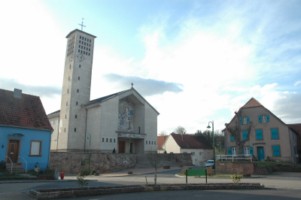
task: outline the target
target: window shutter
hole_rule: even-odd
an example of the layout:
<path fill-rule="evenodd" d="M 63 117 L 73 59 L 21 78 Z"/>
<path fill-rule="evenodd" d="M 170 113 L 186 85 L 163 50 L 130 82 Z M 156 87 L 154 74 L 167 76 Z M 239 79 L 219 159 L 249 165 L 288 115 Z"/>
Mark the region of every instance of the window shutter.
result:
<path fill-rule="evenodd" d="M 232 155 L 232 148 L 230 147 L 228 147 L 228 152 L 227 153 L 228 155 Z"/>
<path fill-rule="evenodd" d="M 241 125 L 243 125 L 243 118 L 241 117 L 239 118 L 240 124 Z"/>
<path fill-rule="evenodd" d="M 266 115 L 266 122 L 269 123 L 270 121 L 270 116 L 268 115 Z"/>
<path fill-rule="evenodd" d="M 253 147 L 250 146 L 250 154 L 253 155 Z"/>
<path fill-rule="evenodd" d="M 262 117 L 264 116 L 260 115 L 258 117 L 258 122 L 261 123 L 262 123 Z"/>

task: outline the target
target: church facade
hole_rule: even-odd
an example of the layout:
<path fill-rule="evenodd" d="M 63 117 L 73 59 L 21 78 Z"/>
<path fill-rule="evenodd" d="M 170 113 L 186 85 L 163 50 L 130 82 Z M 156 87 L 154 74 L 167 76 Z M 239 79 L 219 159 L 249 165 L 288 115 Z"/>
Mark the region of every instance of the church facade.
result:
<path fill-rule="evenodd" d="M 51 124 L 54 130 L 52 135 L 51 146 L 51 151 L 92 151 L 141 154 L 147 152 L 156 152 L 157 130 L 157 121 L 158 111 L 153 107 L 132 87 L 129 89 L 96 99 L 90 101 L 90 94 L 92 70 L 94 43 L 95 36 L 77 29 L 67 34 L 67 46 L 64 73 L 61 102 L 61 109 L 48 115 Z"/>

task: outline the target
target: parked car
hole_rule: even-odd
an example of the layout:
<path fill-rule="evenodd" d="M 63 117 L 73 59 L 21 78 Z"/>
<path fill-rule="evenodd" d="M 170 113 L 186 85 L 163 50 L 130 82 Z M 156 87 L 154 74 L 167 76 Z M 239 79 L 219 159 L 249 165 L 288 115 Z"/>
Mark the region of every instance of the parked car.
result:
<path fill-rule="evenodd" d="M 207 160 L 205 163 L 205 167 L 214 167 L 215 163 L 214 164 L 214 160 Z"/>

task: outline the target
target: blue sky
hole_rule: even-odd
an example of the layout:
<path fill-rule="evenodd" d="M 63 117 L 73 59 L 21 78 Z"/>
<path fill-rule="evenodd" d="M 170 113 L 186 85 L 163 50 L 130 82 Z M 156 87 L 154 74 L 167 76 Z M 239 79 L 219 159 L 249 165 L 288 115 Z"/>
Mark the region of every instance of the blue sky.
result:
<path fill-rule="evenodd" d="M 13 0 L 3 2 L 0 9 L 1 25 L 1 59 L 0 88 L 11 90 L 18 87 L 24 92 L 40 96 L 48 114 L 59 109 L 67 34 L 76 28 L 80 28 L 81 19 L 84 18 L 85 31 L 97 36 L 95 45 L 92 82 L 91 99 L 97 98 L 129 88 L 132 81 L 135 87 L 160 113 L 158 120 L 158 133 L 170 133 L 180 126 L 184 127 L 188 133 L 194 133 L 198 130 L 206 130 L 208 121 L 214 120 L 216 129 L 220 130 L 224 128 L 224 124 L 230 121 L 234 112 L 246 103 L 252 96 L 286 123 L 301 123 L 301 0 L 254 0 L 250 1 L 222 0 L 77 0 L 39 0 L 17 1 Z"/>

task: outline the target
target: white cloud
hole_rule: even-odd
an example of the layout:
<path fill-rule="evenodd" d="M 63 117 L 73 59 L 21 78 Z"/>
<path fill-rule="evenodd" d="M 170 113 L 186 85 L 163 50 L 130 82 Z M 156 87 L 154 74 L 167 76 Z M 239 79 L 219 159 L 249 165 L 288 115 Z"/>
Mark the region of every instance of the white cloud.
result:
<path fill-rule="evenodd" d="M 13 77 L 23 84 L 38 85 L 61 85 L 62 76 L 57 77 L 58 72 L 61 74 L 64 64 L 64 46 L 65 42 L 63 37 L 51 16 L 46 8 L 44 8 L 40 1 L 28 0 L 30 1 L 6 1 L 6 3 L 1 5 L 0 19 L 10 19 L 8 20 L 2 20 L 2 26 L 6 28 L 0 32 L 0 36 L 2 40 L 0 52 L 2 56 L 1 64 L 6 67 L 0 77 Z"/>
<path fill-rule="evenodd" d="M 299 80 L 295 82 L 294 85 L 294 86 L 298 87 L 301 86 L 301 80 Z"/>

